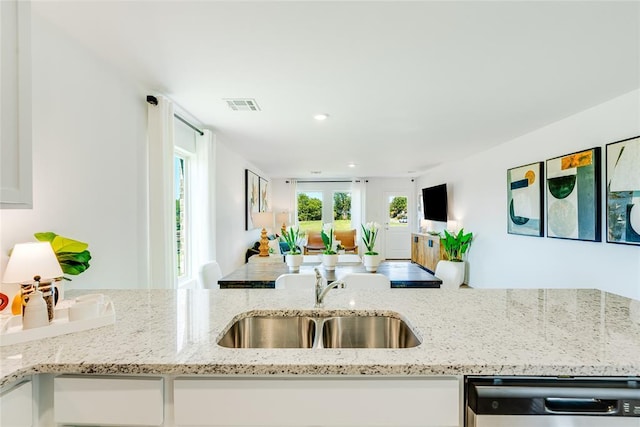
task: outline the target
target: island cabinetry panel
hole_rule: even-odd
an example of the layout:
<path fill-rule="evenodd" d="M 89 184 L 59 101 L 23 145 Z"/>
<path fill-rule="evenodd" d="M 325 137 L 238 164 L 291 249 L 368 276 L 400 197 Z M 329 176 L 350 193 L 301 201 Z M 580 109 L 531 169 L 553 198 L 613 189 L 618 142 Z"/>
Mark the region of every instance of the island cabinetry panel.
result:
<path fill-rule="evenodd" d="M 414 233 L 412 236 L 412 262 L 418 264 L 433 273 L 439 260 L 446 259 L 443 248 L 440 243 L 440 237 L 436 236 Z"/>
<path fill-rule="evenodd" d="M 162 426 L 164 421 L 164 394 L 163 379 L 154 377 L 99 377 L 75 375 L 62 375 L 54 378 L 54 412 L 55 422 L 59 424 L 86 425 L 152 426 Z"/>
<path fill-rule="evenodd" d="M 4 390 L 0 391 L 0 426 L 23 427 L 31 427 L 33 424 L 33 390 L 31 381 L 23 381 Z"/>
<path fill-rule="evenodd" d="M 460 380 L 455 377 L 405 378 L 307 378 L 194 378 L 177 378 L 174 382 L 175 426 L 327 426 L 387 426 L 391 427 L 430 426 L 446 427 L 460 426 Z"/>

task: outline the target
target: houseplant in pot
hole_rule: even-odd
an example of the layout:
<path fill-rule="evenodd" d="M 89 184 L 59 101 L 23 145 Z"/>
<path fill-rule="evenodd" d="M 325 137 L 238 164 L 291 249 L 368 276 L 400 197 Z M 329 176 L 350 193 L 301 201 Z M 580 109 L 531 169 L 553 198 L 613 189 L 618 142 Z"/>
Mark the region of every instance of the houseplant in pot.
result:
<path fill-rule="evenodd" d="M 322 261 L 323 265 L 326 270 L 334 270 L 337 263 L 338 257 L 336 252 L 333 247 L 334 239 L 333 224 L 328 223 L 323 225 L 323 229 L 321 231 L 321 237 L 325 248 L 323 252 Z"/>
<path fill-rule="evenodd" d="M 377 222 L 369 222 L 365 224 L 361 224 L 363 234 L 362 235 L 362 239 L 367 251 L 363 254 L 363 263 L 367 272 L 376 272 L 380 261 L 380 255 L 375 250 L 375 242 L 380 226 Z"/>
<path fill-rule="evenodd" d="M 450 233 L 444 229 L 444 235 L 441 239 L 441 244 L 443 247 L 448 260 L 441 260 L 438 264 L 443 263 L 443 265 L 435 268 L 443 275 L 447 275 L 447 281 L 452 286 L 457 288 L 464 282 L 465 274 L 465 262 L 463 258 L 470 246 L 473 237 L 473 233 L 464 233 L 464 229 L 460 229 L 459 233 Z M 440 278 L 444 280 L 441 276 Z"/>
<path fill-rule="evenodd" d="M 288 230 L 285 228 L 282 229 L 282 237 L 290 248 L 285 257 L 286 263 L 290 271 L 295 272 L 299 271 L 300 265 L 302 264 L 303 258 L 299 248 L 299 243 L 300 235 L 299 228 L 297 227 L 290 226 Z"/>

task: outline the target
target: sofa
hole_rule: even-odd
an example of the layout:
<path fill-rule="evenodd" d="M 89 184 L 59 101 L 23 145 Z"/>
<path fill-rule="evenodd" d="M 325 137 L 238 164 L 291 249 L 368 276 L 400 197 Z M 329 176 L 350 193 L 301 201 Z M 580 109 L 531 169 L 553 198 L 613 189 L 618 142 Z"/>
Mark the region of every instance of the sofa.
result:
<path fill-rule="evenodd" d="M 345 253 L 358 253 L 358 246 L 356 241 L 357 237 L 355 228 L 348 230 L 338 230 L 334 231 L 335 241 L 339 241 L 342 246 L 344 247 Z M 303 254 L 306 255 L 323 252 L 325 248 L 321 236 L 320 232 L 310 231 L 307 234 L 307 242 L 303 249 Z"/>

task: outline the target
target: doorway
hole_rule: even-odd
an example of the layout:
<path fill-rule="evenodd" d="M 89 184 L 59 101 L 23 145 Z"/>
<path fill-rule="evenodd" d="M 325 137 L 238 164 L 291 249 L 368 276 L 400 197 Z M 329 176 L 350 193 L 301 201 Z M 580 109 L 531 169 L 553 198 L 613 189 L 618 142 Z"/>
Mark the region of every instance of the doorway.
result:
<path fill-rule="evenodd" d="M 385 250 L 384 254 L 386 259 L 410 259 L 411 241 L 410 242 L 411 229 L 410 224 L 413 224 L 413 212 L 409 205 L 409 192 L 385 192 L 383 200 L 384 204 L 383 208 L 383 212 L 385 216 L 384 225 L 385 235 L 384 244 Z"/>

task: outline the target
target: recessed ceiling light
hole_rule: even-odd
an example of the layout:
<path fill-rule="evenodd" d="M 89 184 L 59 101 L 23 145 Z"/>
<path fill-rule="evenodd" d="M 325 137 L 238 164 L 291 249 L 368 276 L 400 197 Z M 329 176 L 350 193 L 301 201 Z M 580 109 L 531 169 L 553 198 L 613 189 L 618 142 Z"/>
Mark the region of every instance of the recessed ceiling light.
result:
<path fill-rule="evenodd" d="M 318 121 L 322 121 L 326 120 L 329 116 L 329 115 L 325 113 L 321 113 L 313 116 L 314 119 Z"/>
<path fill-rule="evenodd" d="M 352 162 L 351 161 L 348 165 L 348 167 L 353 168 L 357 167 L 356 166 L 356 164 Z"/>

